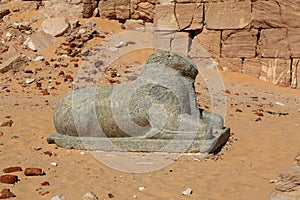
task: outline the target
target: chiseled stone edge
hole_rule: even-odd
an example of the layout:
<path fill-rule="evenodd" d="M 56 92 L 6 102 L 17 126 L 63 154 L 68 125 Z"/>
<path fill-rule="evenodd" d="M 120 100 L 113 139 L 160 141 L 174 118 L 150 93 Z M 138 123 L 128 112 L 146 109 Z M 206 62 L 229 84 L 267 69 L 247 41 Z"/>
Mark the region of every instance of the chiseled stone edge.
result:
<path fill-rule="evenodd" d="M 165 152 L 164 147 L 172 142 L 172 149 L 167 153 L 182 153 L 182 144 L 189 144 L 189 142 L 184 140 L 154 139 L 138 138 L 134 137 L 114 138 L 83 137 L 77 137 L 64 135 L 57 133 L 48 137 L 47 140 L 49 144 L 55 144 L 61 147 L 71 149 L 107 151 L 136 152 Z M 226 142 L 230 136 L 230 128 L 225 128 L 218 130 L 218 134 L 214 134 L 214 138 L 201 140 L 199 139 L 195 139 L 190 146 L 186 151 L 186 153 L 211 153 L 215 152 L 223 146 Z M 114 144 L 114 145 L 109 144 L 108 140 Z"/>

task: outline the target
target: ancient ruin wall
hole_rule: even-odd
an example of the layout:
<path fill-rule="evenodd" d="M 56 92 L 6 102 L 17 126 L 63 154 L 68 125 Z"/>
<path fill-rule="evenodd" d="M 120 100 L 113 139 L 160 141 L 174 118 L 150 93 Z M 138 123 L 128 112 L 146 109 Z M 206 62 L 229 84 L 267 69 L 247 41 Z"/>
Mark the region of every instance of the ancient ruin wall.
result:
<path fill-rule="evenodd" d="M 159 27 L 161 31 L 179 31 L 188 34 L 193 37 L 193 41 L 199 42 L 217 63 L 219 68 L 225 71 L 231 71 L 244 73 L 263 80 L 268 81 L 281 86 L 287 87 L 300 88 L 300 68 L 299 64 L 300 54 L 300 1 L 296 0 L 210 0 L 126 0 L 102 0 L 98 1 L 90 0 L 83 0 L 83 17 L 89 17 L 94 14 L 94 15 L 112 19 L 117 19 L 128 24 L 132 29 L 132 25 L 144 25 L 145 22 L 154 22 L 154 26 Z"/>

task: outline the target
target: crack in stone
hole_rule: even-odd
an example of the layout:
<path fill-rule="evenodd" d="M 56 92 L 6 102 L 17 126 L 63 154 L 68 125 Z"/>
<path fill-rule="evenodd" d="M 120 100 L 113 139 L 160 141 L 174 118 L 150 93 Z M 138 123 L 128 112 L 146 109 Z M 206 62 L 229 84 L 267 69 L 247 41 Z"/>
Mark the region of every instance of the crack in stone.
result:
<path fill-rule="evenodd" d="M 177 25 L 179 31 L 180 29 L 180 27 L 178 19 L 176 14 L 176 10 L 177 2 L 175 2 L 174 5 L 174 10 L 173 10 L 175 18 Z"/>

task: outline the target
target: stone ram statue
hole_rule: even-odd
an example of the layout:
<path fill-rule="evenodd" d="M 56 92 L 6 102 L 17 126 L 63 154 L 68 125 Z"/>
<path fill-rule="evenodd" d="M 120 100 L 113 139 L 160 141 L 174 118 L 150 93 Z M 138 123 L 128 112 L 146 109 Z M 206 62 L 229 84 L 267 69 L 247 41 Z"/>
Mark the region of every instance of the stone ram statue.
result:
<path fill-rule="evenodd" d="M 60 100 L 55 110 L 54 118 L 54 122 L 57 133 L 48 137 L 48 142 L 53 143 L 66 148 L 96 150 L 111 151 L 161 152 L 203 152 L 210 153 L 216 151 L 229 139 L 230 129 L 223 127 L 223 120 L 221 116 L 198 108 L 195 95 L 194 81 L 198 73 L 198 71 L 194 63 L 188 58 L 176 53 L 167 51 L 158 51 L 150 56 L 141 73 L 136 80 L 125 85 L 109 86 L 102 86 L 79 89 L 72 92 Z"/>

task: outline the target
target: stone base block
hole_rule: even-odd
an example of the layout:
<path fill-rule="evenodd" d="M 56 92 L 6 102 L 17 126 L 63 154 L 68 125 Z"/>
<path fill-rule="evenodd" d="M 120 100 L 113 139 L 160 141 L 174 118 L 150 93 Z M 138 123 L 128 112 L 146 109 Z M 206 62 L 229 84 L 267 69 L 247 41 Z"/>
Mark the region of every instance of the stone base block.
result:
<path fill-rule="evenodd" d="M 219 133 L 214 133 L 214 137 L 207 139 L 180 139 L 182 138 L 174 139 L 154 139 L 142 138 L 130 137 L 118 138 L 84 137 L 80 137 L 63 135 L 58 133 L 52 135 L 47 138 L 48 143 L 52 144 L 54 143 L 59 146 L 70 149 L 92 150 L 105 151 L 132 152 L 157 152 L 180 153 L 198 153 L 196 152 L 205 153 L 211 153 L 215 152 L 219 149 L 225 144 L 228 139 L 230 135 L 230 128 L 225 128 L 217 132 Z"/>

